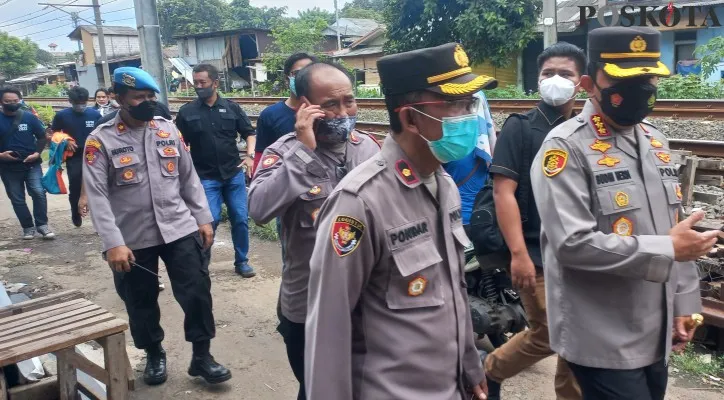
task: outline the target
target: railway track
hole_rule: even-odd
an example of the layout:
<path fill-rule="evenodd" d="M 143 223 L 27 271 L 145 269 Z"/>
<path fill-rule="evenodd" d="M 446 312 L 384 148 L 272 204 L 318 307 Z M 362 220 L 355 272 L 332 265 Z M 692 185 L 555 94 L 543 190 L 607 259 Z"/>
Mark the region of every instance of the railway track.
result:
<path fill-rule="evenodd" d="M 724 100 L 658 100 L 657 105 L 652 115 L 656 117 L 666 117 L 680 119 L 689 119 L 724 120 Z M 524 112 L 534 107 L 539 101 L 534 99 L 493 99 L 488 101 L 492 112 L 503 113 Z M 238 98 L 228 98 L 242 105 L 250 105 L 267 106 L 285 99 L 278 97 L 236 97 Z M 380 98 L 362 98 L 357 100 L 358 106 L 364 109 L 385 110 L 384 100 Z M 26 101 L 42 104 L 67 106 L 67 98 L 40 98 L 26 97 Z M 194 98 L 169 98 L 169 106 L 172 110 L 176 110 L 182 105 L 192 100 Z M 575 108 L 580 111 L 586 101 L 577 99 Z"/>

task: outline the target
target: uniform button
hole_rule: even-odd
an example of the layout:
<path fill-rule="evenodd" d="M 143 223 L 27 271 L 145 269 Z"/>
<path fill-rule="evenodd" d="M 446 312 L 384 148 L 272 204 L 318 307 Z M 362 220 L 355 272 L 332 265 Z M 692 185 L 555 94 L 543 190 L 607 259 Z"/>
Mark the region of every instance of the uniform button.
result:
<path fill-rule="evenodd" d="M 579 122 L 583 122 L 583 119 L 580 117 L 576 117 L 576 120 Z"/>
<path fill-rule="evenodd" d="M 377 160 L 376 164 L 379 166 L 383 166 L 385 165 L 385 161 L 383 160 Z"/>

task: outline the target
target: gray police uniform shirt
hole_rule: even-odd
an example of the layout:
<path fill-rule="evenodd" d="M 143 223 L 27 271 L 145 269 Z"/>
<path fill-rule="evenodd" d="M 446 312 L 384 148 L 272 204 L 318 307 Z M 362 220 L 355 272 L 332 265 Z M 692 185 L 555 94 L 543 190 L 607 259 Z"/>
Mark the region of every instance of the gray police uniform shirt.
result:
<path fill-rule="evenodd" d="M 104 251 L 123 245 L 136 250 L 172 242 L 199 230 L 199 226 L 213 221 L 203 188 L 193 166 L 189 150 L 180 134 L 171 121 L 158 117 L 148 123 L 145 128 L 133 130 L 126 126 L 118 114 L 114 119 L 97 127 L 87 139 L 84 152 L 83 179 L 94 226 L 102 240 Z"/>
<path fill-rule="evenodd" d="M 346 153 L 346 164 L 344 154 L 335 153 L 328 148 L 318 145 L 314 152 L 296 138 L 296 133 L 287 134 L 265 149 L 249 191 L 249 214 L 255 222 L 263 224 L 278 216 L 282 218 L 282 239 L 286 244 L 286 256 L 281 286 L 281 312 L 286 318 L 295 323 L 305 323 L 307 311 L 307 291 L 309 275 L 309 262 L 316 234 L 314 227 L 314 223 L 320 208 L 339 181 L 335 169 L 343 163 L 349 171 L 379 152 L 379 146 L 373 138 L 358 132 L 352 132 L 347 142 L 342 145 L 340 151 Z"/>
<path fill-rule="evenodd" d="M 454 180 L 440 167 L 434 172 L 438 184 L 437 199 L 431 194 L 398 144 L 391 136 L 385 140 L 381 153 L 359 166 L 342 181 L 322 207 L 317 223 L 317 238 L 311 260 L 305 354 L 305 380 L 307 397 L 311 399 L 371 399 L 461 400 L 467 388 L 482 382 L 484 375 L 478 352 L 475 347 L 464 274 L 464 249 L 470 242 L 463 229 L 460 198 Z"/>
<path fill-rule="evenodd" d="M 614 369 L 634 369 L 654 364 L 671 353 L 673 316 L 687 316 L 701 310 L 698 270 L 694 262 L 675 262 L 673 244 L 668 232 L 678 222 L 681 199 L 681 190 L 666 138 L 657 129 L 646 122 L 623 131 L 616 131 L 605 124 L 589 100 L 580 115 L 562 124 L 550 132 L 532 165 L 531 174 L 534 194 L 542 222 L 541 244 L 544 251 L 544 265 L 549 328 L 551 348 L 566 360 L 583 366 Z"/>

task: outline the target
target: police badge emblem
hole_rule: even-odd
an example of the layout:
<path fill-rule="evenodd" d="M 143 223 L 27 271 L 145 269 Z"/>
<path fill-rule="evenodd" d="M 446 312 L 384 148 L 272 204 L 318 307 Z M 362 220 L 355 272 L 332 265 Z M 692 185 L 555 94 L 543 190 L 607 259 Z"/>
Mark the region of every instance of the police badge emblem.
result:
<path fill-rule="evenodd" d="M 615 221 L 613 225 L 613 233 L 614 233 L 620 236 L 631 236 L 633 233 L 634 226 L 632 221 L 625 217 L 621 217 Z"/>
<path fill-rule="evenodd" d="M 428 280 L 421 276 L 419 276 L 408 283 L 408 295 L 412 297 L 416 297 L 422 295 L 426 288 Z"/>
<path fill-rule="evenodd" d="M 542 163 L 543 163 L 543 170 L 544 174 L 548 177 L 552 177 L 560 173 L 565 167 L 567 163 L 568 157 L 568 153 L 561 149 L 550 149 L 545 152 Z"/>
<path fill-rule="evenodd" d="M 360 221 L 355 218 L 347 216 L 337 216 L 332 226 L 331 238 L 334 250 L 340 257 L 347 256 L 357 249 L 365 229 L 365 225 Z"/>

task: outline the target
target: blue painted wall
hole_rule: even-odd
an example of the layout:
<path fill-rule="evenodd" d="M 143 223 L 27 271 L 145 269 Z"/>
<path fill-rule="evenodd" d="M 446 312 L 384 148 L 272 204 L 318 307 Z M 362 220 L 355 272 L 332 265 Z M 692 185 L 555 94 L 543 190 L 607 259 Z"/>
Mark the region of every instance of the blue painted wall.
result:
<path fill-rule="evenodd" d="M 661 60 L 669 69 L 673 73 L 675 70 L 675 61 L 674 36 L 674 31 L 663 31 L 661 39 Z"/>

